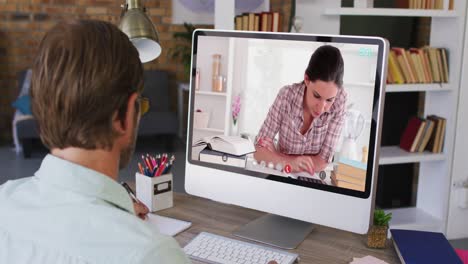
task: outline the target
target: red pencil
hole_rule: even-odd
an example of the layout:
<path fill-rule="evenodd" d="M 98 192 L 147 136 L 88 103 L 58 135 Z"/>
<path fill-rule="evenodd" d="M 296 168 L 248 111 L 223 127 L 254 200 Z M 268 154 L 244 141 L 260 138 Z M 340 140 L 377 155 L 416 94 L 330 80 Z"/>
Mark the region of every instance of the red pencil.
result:
<path fill-rule="evenodd" d="M 166 165 L 167 164 L 163 161 L 157 170 L 155 176 L 160 176 L 164 170 L 164 169 Z"/>
<path fill-rule="evenodd" d="M 151 172 L 152 170 L 151 165 L 148 161 L 144 156 L 143 154 L 142 157 L 143 161 L 148 169 L 150 169 Z"/>

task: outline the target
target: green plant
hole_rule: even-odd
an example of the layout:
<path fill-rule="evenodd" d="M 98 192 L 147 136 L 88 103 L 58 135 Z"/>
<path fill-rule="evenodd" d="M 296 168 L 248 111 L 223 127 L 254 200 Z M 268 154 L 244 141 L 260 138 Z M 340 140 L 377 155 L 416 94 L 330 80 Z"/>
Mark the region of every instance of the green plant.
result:
<path fill-rule="evenodd" d="M 184 75 L 188 81 L 190 74 L 191 52 L 192 39 L 193 33 L 196 29 L 191 23 L 184 23 L 184 30 L 186 31 L 181 32 L 177 32 L 173 35 L 176 40 L 178 40 L 176 43 L 176 48 L 172 49 L 170 54 L 171 58 L 179 61 L 183 64 L 184 68 Z"/>
<path fill-rule="evenodd" d="M 374 212 L 374 219 L 373 221 L 375 226 L 388 226 L 389 223 L 392 217 L 392 213 L 385 214 L 384 210 L 380 209 L 376 209 Z"/>

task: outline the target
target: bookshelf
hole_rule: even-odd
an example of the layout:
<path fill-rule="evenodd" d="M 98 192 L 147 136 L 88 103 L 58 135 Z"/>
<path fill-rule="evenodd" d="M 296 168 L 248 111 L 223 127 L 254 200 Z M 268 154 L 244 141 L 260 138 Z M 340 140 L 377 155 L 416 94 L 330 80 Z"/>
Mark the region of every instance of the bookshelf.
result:
<path fill-rule="evenodd" d="M 303 33 L 340 34 L 340 22 L 341 16 L 364 16 L 431 17 L 430 46 L 447 48 L 449 52 L 449 62 L 450 76 L 449 83 L 388 85 L 386 89 L 386 93 L 424 92 L 424 106 L 422 110 L 424 116 L 435 114 L 447 118 L 447 124 L 444 149 L 442 153 L 410 153 L 400 150 L 398 146 L 381 146 L 379 165 L 414 163 L 419 163 L 419 172 L 416 203 L 415 207 L 386 210 L 393 213 L 393 218 L 390 224 L 390 228 L 395 228 L 438 231 L 445 233 L 449 238 L 455 238 L 458 233 L 463 233 L 462 225 L 452 229 L 454 218 L 449 216 L 454 207 L 448 203 L 453 203 L 452 172 L 453 153 L 455 145 L 457 109 L 460 86 L 460 72 L 463 52 L 466 2 L 462 0 L 455 0 L 455 10 L 428 10 L 381 8 L 341 8 L 341 0 L 320 0 L 314 1 L 296 0 L 296 15 L 304 17 Z M 468 216 L 465 212 L 464 222 L 468 221 Z M 448 7 L 448 0 L 443 6 Z"/>
<path fill-rule="evenodd" d="M 412 163 L 419 163 L 420 172 L 418 182 L 416 207 L 386 210 L 393 213 L 393 219 L 390 224 L 391 228 L 439 231 L 445 233 L 448 238 L 458 238 L 463 233 L 468 236 L 465 224 L 468 220 L 468 210 L 462 213 L 458 212 L 455 203 L 453 179 L 466 179 L 468 168 L 465 164 L 468 153 L 468 145 L 464 144 L 462 136 L 455 144 L 457 113 L 460 108 L 464 109 L 462 113 L 468 114 L 468 106 L 458 108 L 459 96 L 462 90 L 460 86 L 463 48 L 468 49 L 468 35 L 466 42 L 463 38 L 465 31 L 466 2 L 462 0 L 455 0 L 454 10 L 428 10 L 381 8 L 341 8 L 341 0 L 296 0 L 296 15 L 305 18 L 302 32 L 307 33 L 340 35 L 340 16 L 374 16 L 383 17 L 387 16 L 408 17 L 431 17 L 431 23 L 430 46 L 447 48 L 449 52 L 449 64 L 450 74 L 448 83 L 388 85 L 386 89 L 386 93 L 424 92 L 424 98 L 425 104 L 422 110 L 424 116 L 435 114 L 447 118 L 447 125 L 445 139 L 445 145 L 442 153 L 408 153 L 401 150 L 396 146 L 387 146 L 381 147 L 380 158 L 380 165 Z M 231 11 L 224 12 L 215 10 L 215 17 L 226 17 Z M 218 29 L 233 29 L 233 25 L 225 24 L 214 25 Z M 468 131 L 468 122 L 464 121 L 464 126 L 465 136 Z M 454 157 L 455 145 L 458 148 L 459 157 Z M 468 76 L 468 62 L 464 75 Z M 468 55 L 465 51 L 464 60 L 468 61 Z M 444 7 L 448 6 L 448 0 L 444 0 Z M 463 119 L 459 111 L 458 122 Z M 452 170 L 452 162 L 459 162 L 454 164 L 454 172 Z M 455 172 L 464 174 L 458 177 Z"/>
<path fill-rule="evenodd" d="M 441 161 L 446 159 L 446 155 L 443 153 L 433 153 L 426 151 L 422 153 L 410 153 L 401 149 L 397 146 L 386 146 L 381 148 L 380 152 L 379 165 L 401 164 L 408 163 L 412 163 L 434 161 Z"/>
<path fill-rule="evenodd" d="M 387 93 L 396 92 L 450 92 L 452 88 L 450 84 L 446 84 L 432 83 L 430 84 L 397 84 L 387 85 L 386 87 L 386 91 Z"/>
<path fill-rule="evenodd" d="M 412 17 L 416 17 L 449 18 L 458 17 L 460 14 L 455 11 L 437 10 L 413 9 L 387 8 L 329 8 L 324 11 L 324 15 L 339 15 L 368 16 L 389 16 Z"/>

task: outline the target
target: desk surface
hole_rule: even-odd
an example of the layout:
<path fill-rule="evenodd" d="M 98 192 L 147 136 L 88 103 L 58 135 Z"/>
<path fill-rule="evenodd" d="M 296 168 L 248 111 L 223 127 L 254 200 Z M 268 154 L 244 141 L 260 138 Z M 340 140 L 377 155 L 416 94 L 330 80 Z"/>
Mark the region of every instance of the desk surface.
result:
<path fill-rule="evenodd" d="M 183 220 L 187 220 L 192 222 L 192 226 L 187 230 L 174 237 L 183 248 L 194 236 L 203 231 L 238 239 L 230 234 L 236 229 L 259 217 L 265 213 L 236 206 L 224 204 L 201 198 L 184 194 L 175 194 L 174 199 L 174 207 L 158 212 L 158 214 Z M 382 250 L 372 249 L 366 247 L 366 236 L 356 234 L 322 226 L 316 226 L 309 236 L 302 242 L 298 248 L 292 251 L 300 255 L 301 260 L 300 263 L 350 263 L 354 257 L 363 257 L 369 255 L 376 257 L 389 263 L 400 263 L 392 244 L 391 241 L 387 241 L 387 248 Z"/>

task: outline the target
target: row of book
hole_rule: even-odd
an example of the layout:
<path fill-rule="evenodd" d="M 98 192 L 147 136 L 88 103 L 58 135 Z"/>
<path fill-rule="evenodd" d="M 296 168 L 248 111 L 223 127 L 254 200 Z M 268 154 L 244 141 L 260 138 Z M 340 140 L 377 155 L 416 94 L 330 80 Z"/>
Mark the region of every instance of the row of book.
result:
<path fill-rule="evenodd" d="M 254 31 L 277 32 L 283 31 L 281 29 L 282 22 L 281 16 L 279 12 L 263 12 L 261 13 L 244 13 L 235 17 L 235 30 Z"/>
<path fill-rule="evenodd" d="M 443 9 L 444 7 L 444 0 L 397 0 L 397 7 L 400 8 L 421 9 Z M 454 0 L 449 0 L 449 10 L 453 10 L 454 2 Z"/>
<path fill-rule="evenodd" d="M 390 50 L 388 65 L 387 84 L 420 83 L 447 83 L 449 79 L 448 56 L 448 51 L 444 48 L 435 48 L 431 47 L 415 48 L 411 48 L 408 50 L 401 48 L 395 47 Z"/>
<path fill-rule="evenodd" d="M 366 164 L 353 160 L 346 159 L 344 158 L 340 158 L 331 174 L 331 179 L 332 185 L 339 187 L 346 188 L 354 190 L 363 191 L 365 190 L 366 176 Z"/>
<path fill-rule="evenodd" d="M 435 115 L 431 115 L 426 118 L 413 117 L 409 121 L 401 137 L 400 142 L 400 148 L 401 148 L 409 152 L 422 152 L 425 150 L 435 153 L 441 153 L 443 148 L 445 135 L 446 125 L 446 119 Z"/>

